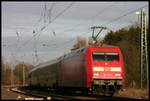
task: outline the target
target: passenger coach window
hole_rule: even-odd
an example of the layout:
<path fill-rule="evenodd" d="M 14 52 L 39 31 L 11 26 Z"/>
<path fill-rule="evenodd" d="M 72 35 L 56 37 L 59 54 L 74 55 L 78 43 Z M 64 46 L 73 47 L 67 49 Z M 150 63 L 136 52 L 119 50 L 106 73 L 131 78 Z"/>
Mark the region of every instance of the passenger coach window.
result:
<path fill-rule="evenodd" d="M 93 53 L 93 60 L 96 61 L 105 61 L 105 57 L 104 53 Z"/>
<path fill-rule="evenodd" d="M 117 53 L 105 53 L 106 55 L 107 61 L 114 61 L 115 63 L 115 61 L 119 62 L 119 54 Z"/>

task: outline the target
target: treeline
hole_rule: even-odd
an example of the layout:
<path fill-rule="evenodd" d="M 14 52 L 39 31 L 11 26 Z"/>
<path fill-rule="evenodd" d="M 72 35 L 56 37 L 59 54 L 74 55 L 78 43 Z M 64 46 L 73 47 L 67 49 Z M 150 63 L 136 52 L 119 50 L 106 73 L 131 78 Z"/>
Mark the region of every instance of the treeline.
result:
<path fill-rule="evenodd" d="M 86 40 L 84 39 L 82 39 L 78 37 L 77 40 L 78 38 L 78 42 L 75 44 L 71 50 L 72 51 L 80 48 L 86 46 Z"/>
<path fill-rule="evenodd" d="M 129 28 L 123 28 L 115 32 L 111 31 L 106 35 L 103 41 L 106 44 L 112 45 L 119 46 L 123 55 L 124 62 L 125 68 L 126 82 L 126 86 L 130 86 L 134 83 L 135 86 L 140 87 L 141 79 L 140 81 L 141 77 L 141 73 L 140 60 L 140 50 L 141 42 L 140 44 L 141 40 L 140 37 L 141 31 L 140 27 L 138 25 L 134 25 Z M 143 79 L 143 85 L 146 86 L 146 79 L 147 78 Z M 147 40 L 149 37 L 149 32 L 147 28 Z M 146 73 L 144 73 L 142 74 L 145 75 L 146 78 Z M 148 44 L 148 48 L 149 50 L 149 46 Z M 146 68 L 145 66 L 144 68 Z M 148 43 L 149 45 L 149 42 Z"/>
<path fill-rule="evenodd" d="M 21 85 L 23 84 L 23 67 L 24 69 L 25 82 L 24 83 L 27 84 L 28 82 L 28 72 L 33 68 L 35 67 L 33 65 L 21 62 L 15 65 L 12 64 L 14 63 L 6 63 L 8 62 L 4 63 L 2 60 L 1 73 L 1 85 L 12 85 L 10 84 L 15 85 Z"/>

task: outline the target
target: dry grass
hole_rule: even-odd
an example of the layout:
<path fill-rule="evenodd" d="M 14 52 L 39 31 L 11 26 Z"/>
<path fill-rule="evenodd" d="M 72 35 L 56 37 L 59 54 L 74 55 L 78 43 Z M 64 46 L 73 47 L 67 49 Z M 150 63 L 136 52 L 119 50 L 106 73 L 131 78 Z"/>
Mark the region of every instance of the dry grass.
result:
<path fill-rule="evenodd" d="M 149 93 L 147 89 L 133 88 L 125 88 L 124 90 L 120 90 L 119 92 L 114 95 L 114 96 L 125 97 L 130 98 L 143 99 L 147 99 L 148 101 L 149 97 Z"/>

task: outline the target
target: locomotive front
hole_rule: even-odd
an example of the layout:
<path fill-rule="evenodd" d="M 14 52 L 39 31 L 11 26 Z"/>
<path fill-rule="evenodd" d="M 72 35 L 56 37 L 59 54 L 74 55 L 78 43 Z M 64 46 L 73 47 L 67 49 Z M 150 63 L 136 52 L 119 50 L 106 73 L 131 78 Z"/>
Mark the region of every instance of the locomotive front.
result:
<path fill-rule="evenodd" d="M 106 94 L 113 95 L 113 93 L 117 91 L 123 87 L 124 87 L 125 82 L 124 67 L 122 55 L 120 49 L 117 47 L 90 47 L 86 53 L 88 53 L 90 54 L 85 56 L 88 58 L 90 58 L 90 59 L 86 61 L 88 66 L 87 67 L 88 72 L 91 71 L 89 72 L 91 73 L 87 73 L 88 80 L 87 84 L 94 93 L 99 94 Z"/>

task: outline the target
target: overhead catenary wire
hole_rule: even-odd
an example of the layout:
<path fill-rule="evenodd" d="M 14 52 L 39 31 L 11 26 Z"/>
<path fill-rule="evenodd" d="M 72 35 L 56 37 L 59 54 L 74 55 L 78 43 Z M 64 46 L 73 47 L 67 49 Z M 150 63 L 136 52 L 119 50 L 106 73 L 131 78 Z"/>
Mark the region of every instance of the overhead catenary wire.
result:
<path fill-rule="evenodd" d="M 95 19 L 98 15 L 103 13 L 104 11 L 105 10 L 106 10 L 112 7 L 113 6 L 115 6 L 113 5 L 117 3 L 114 3 L 106 7 L 101 10 L 95 15 L 91 17 L 90 16 L 90 20 L 91 20 Z M 81 23 L 74 26 L 74 27 L 68 30 L 66 30 L 60 33 L 63 33 L 67 31 L 71 31 L 80 26 L 80 25 L 84 25 Z M 87 33 L 90 31 L 86 32 Z"/>
<path fill-rule="evenodd" d="M 47 27 L 48 27 L 48 25 L 52 23 L 54 21 L 60 16 L 74 4 L 75 3 L 71 3 L 70 5 L 57 15 L 51 22 L 44 26 L 36 33 L 35 33 L 33 37 L 30 38 L 32 39 L 30 39 L 24 43 L 23 42 L 23 47 L 25 45 L 35 37 L 42 31 Z"/>
<path fill-rule="evenodd" d="M 112 4 L 106 7 L 101 10 L 95 15 L 89 18 L 88 21 L 95 19 L 95 18 L 104 12 L 105 9 L 105 11 L 110 9 L 110 8 L 114 6 L 114 4 L 117 4 L 115 3 Z M 63 31 L 64 32 L 60 32 L 62 33 L 66 32 L 71 31 L 82 25 L 86 25 L 87 24 L 80 23 L 71 28 Z"/>
<path fill-rule="evenodd" d="M 132 13 L 137 11 L 138 10 L 142 9 L 143 8 L 148 6 L 146 5 L 145 5 L 141 7 L 128 12 L 112 20 L 107 23 L 103 24 L 106 25 L 107 25 L 118 20 L 119 20 L 124 17 Z"/>
<path fill-rule="evenodd" d="M 54 44 L 50 44 L 47 46 L 51 46 L 48 48 L 55 48 L 59 46 L 63 47 L 66 48 L 65 45 L 70 43 L 71 45 L 72 43 L 69 42 L 76 40 L 76 36 L 75 38 L 71 38 L 71 39 L 66 41 L 62 43 L 57 45 L 55 43 L 55 47 Z M 83 35 L 88 34 L 92 31 L 90 30 L 86 31 L 88 32 L 82 33 L 83 34 L 80 36 L 85 36 Z M 60 48 L 61 47 L 59 47 L 59 48 Z"/>
<path fill-rule="evenodd" d="M 42 21 L 45 15 L 45 8 L 43 7 L 43 11 L 41 12 L 39 20 L 37 20 L 37 22 L 34 24 L 33 27 L 36 27 L 35 29 L 37 29 L 37 28 L 40 22 Z M 45 6 L 45 5 L 44 5 Z M 37 27 L 36 27 L 37 26 Z"/>
<path fill-rule="evenodd" d="M 44 9 L 44 16 L 43 14 L 44 19 L 44 23 L 46 23 L 46 18 L 47 20 L 46 16 L 47 17 L 46 15 L 47 11 L 47 6 L 45 2 Z"/>
<path fill-rule="evenodd" d="M 101 10 L 95 15 L 90 18 L 89 19 L 89 20 L 93 20 L 94 19 L 101 14 L 105 12 L 107 11 L 105 10 L 109 10 L 112 6 L 113 7 L 115 3 L 116 5 L 116 2 L 114 3 L 113 4 L 106 7 Z M 76 28 L 80 26 L 81 25 L 87 25 L 85 24 L 80 23 L 76 25 L 72 28 L 68 30 L 69 29 L 65 30 L 65 32 L 71 30 L 71 31 Z"/>
<path fill-rule="evenodd" d="M 14 46 L 13 44 L 11 45 L 7 45 L 8 47 L 13 46 L 11 47 L 17 46 L 19 48 L 17 49 L 16 47 L 17 51 L 18 52 L 19 52 L 21 48 L 21 46 L 19 46 L 21 40 L 20 39 L 21 36 L 17 30 L 16 33 L 18 40 L 17 38 L 17 42 Z M 34 26 L 36 26 L 42 19 L 42 12 L 41 15 L 40 19 L 36 22 Z"/>
<path fill-rule="evenodd" d="M 42 31 L 50 24 L 60 16 L 68 9 L 75 3 L 71 3 L 70 5 L 61 12 L 51 21 L 50 22 L 50 23 L 46 24 L 48 25 L 45 25 L 42 27 L 41 28 L 38 32 L 36 32 L 32 38 L 22 44 L 23 47 L 25 45 L 35 37 Z M 53 6 L 54 8 L 54 3 L 53 3 L 51 8 L 48 10 L 52 10 Z M 35 25 L 41 21 L 42 19 L 41 17 Z M 47 8 L 46 6 L 45 8 Z M 42 17 L 42 14 L 41 15 Z"/>
<path fill-rule="evenodd" d="M 124 17 L 138 10 L 139 9 L 141 9 L 139 8 L 137 9 L 136 9 L 132 11 L 128 12 L 125 14 L 116 18 L 116 19 L 111 20 L 109 23 L 105 23 L 108 24 L 114 22 L 122 18 L 123 17 Z M 70 40 L 65 43 L 67 44 Z M 146 7 L 144 6 L 142 7 L 141 8 Z"/>
<path fill-rule="evenodd" d="M 36 34 L 33 35 L 35 36 L 33 36 L 28 40 L 22 44 L 22 46 L 26 45 L 26 44 L 30 42 L 28 41 L 30 41 L 35 37 L 38 35 L 40 35 L 38 34 L 42 31 L 50 24 L 60 16 L 74 4 L 75 3 L 72 3 L 67 7 L 54 18 L 51 22 L 44 26 L 37 32 L 35 33 L 35 31 L 32 32 Z M 41 16 L 40 18 L 38 21 L 35 25 L 41 21 L 42 20 Z M 51 9 L 55 6 L 54 5 L 54 2 L 52 6 L 53 6 L 53 7 L 49 8 Z M 9 46 L 15 46 L 13 44 Z M 43 14 L 41 14 L 42 17 Z"/>
<path fill-rule="evenodd" d="M 129 15 L 127 14 L 129 13 L 125 14 L 124 15 L 124 16 L 123 15 L 114 19 L 107 23 L 106 22 L 106 26 L 108 24 L 114 23 L 113 22 L 117 21 L 122 18 L 125 16 Z M 41 29 L 45 29 L 43 26 Z M 67 43 L 67 42 L 66 41 L 66 43 Z"/>
<path fill-rule="evenodd" d="M 108 24 L 118 20 L 125 16 L 126 16 L 131 13 L 136 11 L 137 9 L 135 10 L 130 12 L 119 17 L 115 19 L 111 20 L 111 22 L 105 24 Z M 40 28 L 42 29 L 46 28 L 44 27 Z M 145 7 L 144 5 L 143 7 Z M 137 8 L 139 9 L 141 8 Z"/>
<path fill-rule="evenodd" d="M 42 27 L 40 31 L 44 30 L 47 26 L 48 28 L 48 25 L 52 23 L 54 21 L 60 16 L 74 4 L 75 3 L 72 3 L 61 12 L 57 15 L 56 16 L 55 18 L 46 25 Z M 52 10 L 53 7 L 52 6 L 50 10 Z M 34 35 L 36 36 L 38 33 L 38 32 Z"/>
<path fill-rule="evenodd" d="M 49 23 L 51 22 L 52 16 L 52 11 L 54 7 L 55 3 L 53 2 L 50 9 L 48 11 Z"/>
<path fill-rule="evenodd" d="M 39 32 L 37 32 L 37 34 L 46 28 L 46 26 L 43 26 Z M 68 5 L 68 7 L 66 9 L 70 7 Z M 62 13 L 57 14 L 60 15 Z M 54 20 L 56 18 L 55 16 Z M 63 11 L 65 11 L 64 9 Z M 71 3 L 71 5 L 72 5 L 72 4 Z M 111 4 L 111 6 L 112 6 L 112 5 Z M 36 35 L 35 34 L 35 36 L 36 36 Z M 27 42 L 28 42 L 28 41 L 27 40 Z"/>
<path fill-rule="evenodd" d="M 95 19 L 99 14 L 102 14 L 104 12 L 104 9 L 105 9 L 105 11 L 111 7 L 114 6 L 114 4 L 110 5 L 110 6 L 104 8 L 103 10 L 100 11 L 95 15 L 91 17 L 90 19 L 92 19 L 92 20 Z M 63 33 L 67 31 L 71 31 L 75 29 L 78 27 L 83 24 L 81 23 L 74 26 L 73 28 L 65 30 L 63 32 L 60 33 Z M 119 17 L 120 20 L 122 18 L 122 16 Z M 117 22 L 118 18 L 112 20 L 116 20 Z M 123 16 L 127 16 L 128 14 L 123 15 Z M 109 31 L 110 29 L 108 28 Z M 138 8 L 139 10 L 140 8 Z M 131 10 L 129 9 L 129 11 Z M 116 4 L 116 3 L 115 3 Z M 133 11 L 132 11 L 133 12 Z M 130 13 L 130 12 L 129 13 Z M 117 20 L 116 19 L 117 19 Z M 106 24 L 107 24 L 107 23 Z"/>
<path fill-rule="evenodd" d="M 51 21 L 54 21 L 55 20 L 60 16 L 71 7 L 73 7 L 71 6 L 75 3 L 74 2 L 72 3 L 61 12 Z"/>
<path fill-rule="evenodd" d="M 109 23 L 102 24 L 102 26 L 105 26 L 113 22 L 117 21 L 126 16 L 142 8 L 147 7 L 147 5 L 145 5 L 141 7 L 133 10 L 132 11 L 128 10 L 130 11 L 126 13 L 108 22 Z M 101 33 L 99 37 L 102 35 Z M 110 30 L 109 27 L 108 30 Z"/>
<path fill-rule="evenodd" d="M 70 4 L 70 6 L 67 7 L 66 9 L 63 10 L 63 12 L 60 12 L 53 20 L 54 20 L 58 17 L 64 12 L 73 5 L 73 3 Z M 98 14 L 91 17 L 91 19 L 95 18 L 97 16 L 101 13 L 103 12 L 104 9 L 112 7 L 113 5 L 111 5 L 104 8 L 103 10 L 100 11 Z M 37 34 L 46 28 L 46 26 L 43 26 L 40 31 L 36 33 Z M 52 10 L 53 7 L 54 7 L 54 2 L 49 10 Z M 45 9 L 44 13 L 46 11 L 47 8 L 46 6 L 46 4 L 44 5 L 44 9 Z M 77 27 L 82 24 L 79 24 L 74 27 L 73 27 L 73 29 L 71 29 L 72 30 L 75 29 L 75 27 Z M 40 17 L 40 19 L 38 20 L 38 23 L 43 19 Z M 34 38 L 36 35 L 33 36 Z M 42 16 L 42 14 L 41 15 Z M 69 29 L 70 30 L 70 29 Z M 28 42 L 28 41 L 27 42 Z"/>
<path fill-rule="evenodd" d="M 116 17 L 115 20 L 116 21 L 118 20 L 125 16 L 127 16 L 127 15 L 136 11 L 141 8 L 143 8 L 141 7 L 139 8 L 134 10 L 127 13 L 123 15 L 118 17 L 118 19 Z M 115 19 L 111 20 L 111 21 L 115 21 L 113 20 Z M 146 6 L 142 6 L 144 7 Z M 111 23 L 110 21 L 109 23 Z M 106 24 L 108 24 L 107 22 Z M 101 33 L 100 35 L 102 35 Z"/>
<path fill-rule="evenodd" d="M 142 9 L 143 8 L 148 6 L 146 5 L 143 6 L 128 12 L 114 19 L 113 19 L 110 21 L 104 24 L 101 25 L 104 26 L 111 24 L 113 22 L 117 21 L 126 16 L 128 16 L 128 15 L 133 13 L 137 11 L 138 10 Z M 99 37 L 102 35 L 101 33 Z"/>
<path fill-rule="evenodd" d="M 52 45 L 53 46 L 48 45 L 49 46 L 45 45 L 47 48 L 56 48 L 54 49 L 59 48 L 63 47 L 64 49 L 68 49 L 68 53 L 69 51 L 72 47 L 66 47 L 72 45 L 74 43 L 70 43 L 71 40 L 71 42 L 76 40 L 76 38 L 72 38 L 69 40 L 65 41 L 65 42 L 58 45 L 54 45 L 56 46 Z M 85 33 L 81 33 L 83 34 L 80 36 L 85 36 L 83 35 L 87 34 L 91 32 L 91 30 L 89 30 Z M 59 47 L 58 48 L 58 46 L 59 46 Z M 64 55 L 64 54 L 63 53 L 63 55 Z M 62 55 L 61 54 L 61 56 L 62 56 Z M 43 57 L 43 56 L 42 55 L 42 57 Z M 42 59 L 42 61 L 43 61 L 43 60 Z"/>
<path fill-rule="evenodd" d="M 37 34 L 43 30 L 51 23 L 53 23 L 51 22 L 55 20 L 60 16 L 68 9 L 73 5 L 73 4 L 73 3 L 69 5 L 71 6 L 69 6 L 61 12 L 51 21 L 49 21 L 49 23 L 45 26 L 43 26 L 39 32 L 35 34 L 34 34 L 32 38 L 34 38 Z M 36 58 L 38 58 L 37 55 L 37 49 L 35 44 L 34 43 L 35 53 Z M 46 3 L 45 5 L 45 13 L 47 9 L 46 7 Z M 53 7 L 50 8 L 50 12 L 54 6 L 53 4 Z M 46 15 L 44 13 L 44 19 Z M 50 20 L 50 19 L 49 18 L 49 20 Z M 34 32 L 33 31 L 33 33 L 34 33 Z M 39 33 L 39 35 L 40 35 L 40 34 Z M 34 41 L 35 41 L 35 40 L 34 39 Z"/>

